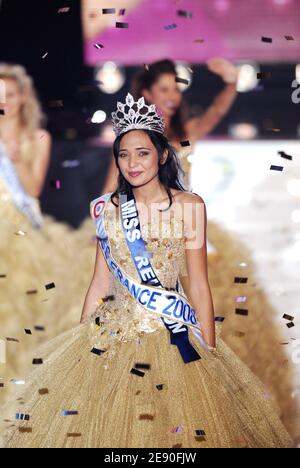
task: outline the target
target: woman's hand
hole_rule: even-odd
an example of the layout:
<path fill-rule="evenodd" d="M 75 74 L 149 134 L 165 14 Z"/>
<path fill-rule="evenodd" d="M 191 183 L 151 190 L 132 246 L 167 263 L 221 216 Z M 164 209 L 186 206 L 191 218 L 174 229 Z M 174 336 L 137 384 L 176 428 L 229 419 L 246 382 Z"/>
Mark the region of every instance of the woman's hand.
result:
<path fill-rule="evenodd" d="M 226 59 L 220 57 L 216 57 L 209 60 L 208 59 L 207 66 L 208 68 L 211 72 L 216 74 L 220 76 L 225 83 L 229 84 L 233 84 L 237 82 L 239 72 L 236 66 L 232 63 Z"/>

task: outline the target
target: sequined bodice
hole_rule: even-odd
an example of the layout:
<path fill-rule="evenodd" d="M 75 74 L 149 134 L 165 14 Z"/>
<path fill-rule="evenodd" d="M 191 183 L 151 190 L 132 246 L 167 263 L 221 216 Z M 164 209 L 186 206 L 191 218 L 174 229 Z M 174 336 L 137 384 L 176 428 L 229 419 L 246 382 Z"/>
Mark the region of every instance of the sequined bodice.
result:
<path fill-rule="evenodd" d="M 151 263 L 160 281 L 164 288 L 175 289 L 177 280 L 185 267 L 185 241 L 183 225 L 183 221 L 174 218 L 170 221 L 162 220 L 155 225 L 148 223 L 141 226 L 143 236 Z M 159 316 L 149 313 L 130 296 L 125 288 L 111 274 L 111 282 L 109 294 L 110 300 L 94 315 L 107 316 L 109 329 L 115 330 L 117 322 L 122 335 L 126 336 L 126 339 L 131 339 L 144 332 L 152 332 L 164 326 Z M 126 242 L 119 218 L 116 214 L 116 209 L 112 203 L 108 202 L 105 214 L 106 225 L 110 241 L 112 255 L 129 277 L 139 282 L 141 281 L 137 272 Z M 179 280 L 179 293 L 184 294 L 183 289 Z M 104 313 L 105 309 L 108 309 L 108 314 Z"/>

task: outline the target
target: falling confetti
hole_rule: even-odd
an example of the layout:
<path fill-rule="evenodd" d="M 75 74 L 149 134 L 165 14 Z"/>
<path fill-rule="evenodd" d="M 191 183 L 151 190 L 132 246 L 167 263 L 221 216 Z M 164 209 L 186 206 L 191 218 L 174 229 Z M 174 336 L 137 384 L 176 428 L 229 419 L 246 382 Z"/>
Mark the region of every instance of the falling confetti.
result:
<path fill-rule="evenodd" d="M 288 323 L 285 325 L 289 328 L 292 328 L 296 325 L 292 322 Z"/>
<path fill-rule="evenodd" d="M 189 12 L 185 10 L 177 10 L 177 14 L 179 17 L 190 18 L 190 19 L 193 18 L 193 13 L 191 12 Z"/>
<path fill-rule="evenodd" d="M 50 283 L 46 285 L 45 286 L 45 287 L 47 291 L 50 290 L 55 289 L 55 283 Z"/>
<path fill-rule="evenodd" d="M 25 427 L 19 427 L 19 432 L 22 433 L 32 433 L 32 428 L 28 427 L 29 428 Z"/>
<path fill-rule="evenodd" d="M 269 37 L 266 37 L 262 36 L 261 41 L 265 43 L 272 43 L 273 41 L 273 39 Z"/>
<path fill-rule="evenodd" d="M 35 365 L 42 365 L 43 363 L 43 359 L 39 358 L 35 358 L 34 360 L 33 358 L 32 364 Z"/>
<path fill-rule="evenodd" d="M 291 160 L 292 162 L 293 158 L 292 156 L 287 154 L 283 151 L 278 151 L 278 153 L 281 157 L 285 159 L 290 160 Z"/>
<path fill-rule="evenodd" d="M 139 420 L 148 420 L 152 421 L 154 420 L 154 416 L 149 414 L 143 414 L 139 415 Z"/>
<path fill-rule="evenodd" d="M 283 319 L 288 320 L 291 322 L 293 322 L 294 319 L 295 318 L 289 315 L 285 314 L 283 315 Z"/>
<path fill-rule="evenodd" d="M 62 410 L 62 416 L 66 417 L 67 416 L 75 416 L 79 414 L 79 412 L 77 411 L 68 411 L 64 410 L 63 412 Z"/>
<path fill-rule="evenodd" d="M 92 353 L 96 355 L 100 356 L 106 352 L 104 350 L 96 349 L 98 348 L 94 348 L 91 350 L 91 354 Z"/>
<path fill-rule="evenodd" d="M 141 371 L 137 370 L 139 369 L 132 368 L 130 372 L 131 373 L 134 375 L 141 377 L 144 377 L 145 373 Z"/>
<path fill-rule="evenodd" d="M 30 419 L 30 415 L 21 413 L 17 413 L 15 417 L 16 420 L 29 421 Z"/>
<path fill-rule="evenodd" d="M 134 367 L 137 369 L 151 370 L 149 369 L 151 369 L 151 365 L 149 364 L 140 363 L 136 363 Z"/>
<path fill-rule="evenodd" d="M 271 165 L 270 167 L 270 171 L 271 170 L 279 172 L 282 172 L 284 168 L 283 166 Z"/>
<path fill-rule="evenodd" d="M 235 309 L 235 311 L 236 315 L 247 316 L 248 316 L 248 309 L 240 309 L 239 308 Z"/>
<path fill-rule="evenodd" d="M 272 75 L 271 72 L 260 72 L 258 73 L 257 74 L 257 79 L 267 79 L 271 78 Z"/>
<path fill-rule="evenodd" d="M 164 29 L 168 31 L 177 28 L 177 24 L 174 23 L 169 25 L 164 26 Z"/>
<path fill-rule="evenodd" d="M 175 79 L 176 82 L 182 84 L 189 85 L 190 81 L 189 83 L 189 80 L 183 78 L 177 77 Z"/>
<path fill-rule="evenodd" d="M 127 29 L 129 28 L 129 24 L 128 23 L 118 22 L 116 24 L 116 28 L 123 29 Z"/>
<path fill-rule="evenodd" d="M 182 147 L 187 147 L 191 146 L 191 144 L 189 140 L 184 140 L 186 141 L 181 141 L 180 143 Z"/>
<path fill-rule="evenodd" d="M 234 282 L 237 283 L 246 284 L 248 282 L 248 278 L 246 277 L 235 277 Z"/>

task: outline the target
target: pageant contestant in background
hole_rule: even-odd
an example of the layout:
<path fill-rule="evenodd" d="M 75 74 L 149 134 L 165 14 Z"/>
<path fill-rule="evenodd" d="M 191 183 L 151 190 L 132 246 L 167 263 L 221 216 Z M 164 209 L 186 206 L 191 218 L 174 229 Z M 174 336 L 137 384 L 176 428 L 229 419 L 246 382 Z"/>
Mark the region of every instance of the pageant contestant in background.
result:
<path fill-rule="evenodd" d="M 262 384 L 215 333 L 214 308 L 207 273 L 206 226 L 206 211 L 204 202 L 199 196 L 184 191 L 180 182 L 180 172 L 176 156 L 165 135 L 163 120 L 154 106 L 146 106 L 143 98 L 137 102 L 128 94 L 125 104 L 118 103 L 117 111 L 113 115 L 113 124 L 117 136 L 113 151 L 120 174 L 117 191 L 103 196 L 91 203 L 91 212 L 95 221 L 98 241 L 95 270 L 85 301 L 81 325 L 53 340 L 36 352 L 41 364 L 29 375 L 15 410 L 12 414 L 18 421 L 8 423 L 5 446 L 9 448 L 20 447 L 143 447 L 147 448 L 212 447 L 290 447 L 292 442 Z M 189 279 L 188 296 L 184 293 L 179 278 L 181 264 L 186 262 Z"/>
<path fill-rule="evenodd" d="M 256 282 L 250 253 L 240 241 L 214 223 L 208 222 L 208 262 L 210 283 L 213 291 L 215 307 L 217 315 L 226 317 L 222 329 L 223 339 L 263 382 L 275 397 L 281 408 L 283 420 L 291 431 L 296 417 L 295 403 L 291 396 L 292 392 L 292 377 L 290 367 L 281 345 L 282 339 L 274 319 L 275 313 L 262 290 L 258 286 L 252 287 Z M 178 87 L 176 67 L 172 61 L 164 60 L 142 68 L 135 78 L 132 90 L 135 98 L 144 97 L 148 103 L 154 104 L 162 111 L 166 125 L 166 135 L 175 149 L 185 173 L 184 185 L 189 188 L 190 170 L 188 156 L 193 152 L 193 148 L 196 143 L 210 133 L 227 114 L 237 95 L 236 86 L 238 71 L 233 64 L 221 58 L 216 58 L 208 61 L 208 68 L 221 77 L 226 86 L 202 116 L 186 119 L 186 111 L 182 93 Z M 112 163 L 106 186 L 106 191 L 114 190 L 117 178 L 115 162 Z M 248 317 L 235 314 L 235 309 L 241 308 L 248 309 Z M 181 272 L 182 283 L 189 281 L 184 267 Z M 244 277 L 248 279 L 247 283 L 235 283 L 236 277 Z M 187 140 L 191 143 L 189 147 L 182 147 L 180 143 Z M 248 302 L 236 302 L 246 297 Z M 205 153 L 199 156 L 205 158 Z"/>
<path fill-rule="evenodd" d="M 48 218 L 44 220 L 39 207 L 38 198 L 42 191 L 48 168 L 51 148 L 51 138 L 48 132 L 41 128 L 42 116 L 41 109 L 30 78 L 22 66 L 14 65 L 0 64 L 0 75 L 2 94 L 0 125 L 0 281 L 0 338 L 6 340 L 7 354 L 7 364 L 0 367 L 1 383 L 5 386 L 0 388 L 0 402 L 8 386 L 14 385 L 9 379 L 16 379 L 21 376 L 27 363 L 31 365 L 30 353 L 41 340 L 48 339 L 65 330 L 61 324 L 63 314 L 56 315 L 58 297 L 64 293 L 67 269 L 71 266 L 70 229 Z"/>

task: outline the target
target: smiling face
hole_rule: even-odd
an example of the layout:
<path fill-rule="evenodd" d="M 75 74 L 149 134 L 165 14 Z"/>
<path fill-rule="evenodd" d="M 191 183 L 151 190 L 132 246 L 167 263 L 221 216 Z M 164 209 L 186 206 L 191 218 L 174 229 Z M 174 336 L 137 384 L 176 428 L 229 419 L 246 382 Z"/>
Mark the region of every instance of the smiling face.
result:
<path fill-rule="evenodd" d="M 149 90 L 143 90 L 143 94 L 147 101 L 151 103 L 156 105 L 161 111 L 165 117 L 170 118 L 174 116 L 177 110 L 180 106 L 182 99 L 182 94 L 175 79 L 175 75 L 170 73 L 164 73 L 159 77 Z"/>
<path fill-rule="evenodd" d="M 4 79 L 5 95 L 5 102 L 1 106 L 5 112 L 5 116 L 11 118 L 19 115 L 21 111 L 22 107 L 24 103 L 24 97 L 20 90 L 20 89 L 17 83 L 14 79 Z"/>
<path fill-rule="evenodd" d="M 167 154 L 164 155 L 162 160 L 160 163 L 158 152 L 147 133 L 141 130 L 134 130 L 124 135 L 120 143 L 120 147 L 118 157 L 118 163 L 120 171 L 130 185 L 137 188 L 146 184 L 158 176 L 159 169 L 159 165 L 165 162 Z"/>

